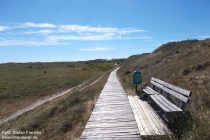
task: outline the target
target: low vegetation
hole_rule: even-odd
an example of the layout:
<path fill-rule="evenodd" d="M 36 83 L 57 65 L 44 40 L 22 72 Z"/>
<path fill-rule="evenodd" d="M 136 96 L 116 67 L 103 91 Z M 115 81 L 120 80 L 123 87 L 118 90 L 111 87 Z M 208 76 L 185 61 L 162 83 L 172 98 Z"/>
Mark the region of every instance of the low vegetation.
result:
<path fill-rule="evenodd" d="M 86 85 L 83 86 L 87 88 L 82 87 L 74 90 L 74 92 L 65 96 L 55 100 L 36 109 L 21 116 L 15 120 L 1 126 L 0 131 L 13 130 L 26 132 L 24 131 L 39 131 L 43 134 L 38 135 L 38 139 L 44 139 L 42 140 L 48 139 L 55 140 L 78 139 L 82 133 L 85 126 L 88 120 L 96 102 L 100 92 L 107 80 L 109 73 L 106 73 L 98 82 L 93 85 L 87 86 L 89 84 L 93 82 L 94 80 L 89 81 Z"/>
<path fill-rule="evenodd" d="M 210 75 L 210 40 L 208 39 L 206 40 L 189 40 L 176 42 L 172 42 L 165 44 L 161 46 L 153 52 L 144 54 L 131 56 L 127 60 L 123 62 L 122 67 L 118 74 L 124 87 L 129 94 L 135 94 L 134 87 L 132 83 L 132 72 L 139 69 L 142 73 L 143 81 L 143 85 L 147 85 L 152 76 L 160 79 L 170 83 L 184 88 L 192 91 L 192 95 L 190 98 L 190 105 L 188 106 L 188 110 L 192 116 L 186 122 L 185 128 L 184 125 L 178 126 L 177 131 L 174 136 L 175 139 L 210 139 Z"/>
<path fill-rule="evenodd" d="M 105 72 L 113 68 L 117 60 L 108 61 L 106 60 L 91 60 L 93 61 L 77 62 L 68 62 L 46 63 L 14 63 L 0 64 L 0 119 L 1 119 L 15 111 L 19 109 L 29 105 L 39 99 L 72 87 L 78 85 L 83 82 L 95 77 L 99 77 L 101 75 Z"/>

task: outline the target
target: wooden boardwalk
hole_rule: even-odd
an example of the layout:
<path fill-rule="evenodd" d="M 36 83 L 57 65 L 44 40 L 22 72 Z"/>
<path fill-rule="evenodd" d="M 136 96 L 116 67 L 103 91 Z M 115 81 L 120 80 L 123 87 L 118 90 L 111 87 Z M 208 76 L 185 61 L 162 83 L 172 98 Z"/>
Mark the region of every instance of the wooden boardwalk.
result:
<path fill-rule="evenodd" d="M 117 78 L 116 73 L 117 69 L 110 74 L 110 75 L 106 84 L 101 92 L 101 93 L 94 109 L 84 130 L 80 139 L 92 139 L 90 140 L 98 139 L 102 140 L 103 139 L 118 139 L 123 140 L 123 139 L 127 140 L 140 139 L 140 135 L 138 127 L 127 96 L 124 91 L 118 79 Z"/>

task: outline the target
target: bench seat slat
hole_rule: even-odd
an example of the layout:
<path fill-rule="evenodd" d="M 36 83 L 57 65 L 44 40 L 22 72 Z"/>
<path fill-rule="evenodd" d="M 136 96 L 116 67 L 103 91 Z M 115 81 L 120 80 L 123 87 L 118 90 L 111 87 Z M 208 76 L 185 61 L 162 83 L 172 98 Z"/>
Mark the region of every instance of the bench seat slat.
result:
<path fill-rule="evenodd" d="M 178 107 L 167 99 L 162 95 L 157 95 L 155 96 L 159 96 L 165 106 L 166 106 L 172 111 L 184 111 Z"/>
<path fill-rule="evenodd" d="M 176 111 L 184 111 L 171 102 L 166 98 L 157 92 L 152 89 L 153 88 L 147 87 L 147 89 L 154 92 L 155 93 L 157 93 L 154 95 L 158 95 L 161 96 L 159 97 L 163 99 L 162 100 L 166 102 L 169 106 L 173 107 Z"/>
<path fill-rule="evenodd" d="M 172 90 L 167 88 L 160 84 L 153 81 L 151 81 L 152 84 L 160 88 L 166 92 L 177 98 L 186 103 L 188 102 L 188 98 Z"/>
<path fill-rule="evenodd" d="M 152 94 L 161 94 L 159 93 L 151 88 L 152 87 L 147 87 L 147 91 L 148 90 L 152 92 L 154 93 Z"/>
<path fill-rule="evenodd" d="M 152 91 L 148 89 L 148 87 L 145 89 L 143 89 L 143 93 L 144 92 L 149 95 L 152 95 L 157 93 L 153 92 L 155 90 Z"/>
<path fill-rule="evenodd" d="M 143 89 L 143 92 L 149 95 L 151 94 L 147 89 Z"/>
<path fill-rule="evenodd" d="M 168 112 L 175 112 L 176 110 L 164 101 L 161 97 L 163 95 L 152 95 L 163 105 L 161 106 L 160 106 L 163 110 L 162 106 L 166 107 L 166 108 L 171 111 Z M 158 105 L 159 105 L 159 104 L 158 103 Z"/>
<path fill-rule="evenodd" d="M 158 100 L 156 96 L 152 95 L 150 95 L 151 99 L 157 104 L 158 104 L 158 106 L 164 110 L 166 112 L 171 112 L 171 110 L 170 110 L 166 107 Z"/>
<path fill-rule="evenodd" d="M 171 84 L 165 82 L 156 78 L 152 77 L 151 80 L 152 81 L 162 84 L 162 85 L 171 89 L 177 92 L 178 92 L 183 95 L 189 97 L 187 96 L 191 96 L 191 92 L 188 90 L 175 86 Z"/>

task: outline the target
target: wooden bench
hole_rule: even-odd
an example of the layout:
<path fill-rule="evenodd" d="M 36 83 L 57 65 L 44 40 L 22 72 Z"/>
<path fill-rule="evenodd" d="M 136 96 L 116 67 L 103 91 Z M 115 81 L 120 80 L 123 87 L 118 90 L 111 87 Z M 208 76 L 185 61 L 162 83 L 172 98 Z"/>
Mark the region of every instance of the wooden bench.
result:
<path fill-rule="evenodd" d="M 161 114 L 165 119 L 168 123 L 169 122 L 173 123 L 175 119 L 176 118 L 182 114 L 186 113 L 185 112 L 186 107 L 189 102 L 189 95 L 190 97 L 192 93 L 189 91 L 184 89 L 165 82 L 156 78 L 153 78 L 152 76 L 150 83 L 151 87 L 149 86 L 142 88 L 143 95 L 146 95 L 152 102 L 156 106 L 160 109 L 161 109 Z"/>

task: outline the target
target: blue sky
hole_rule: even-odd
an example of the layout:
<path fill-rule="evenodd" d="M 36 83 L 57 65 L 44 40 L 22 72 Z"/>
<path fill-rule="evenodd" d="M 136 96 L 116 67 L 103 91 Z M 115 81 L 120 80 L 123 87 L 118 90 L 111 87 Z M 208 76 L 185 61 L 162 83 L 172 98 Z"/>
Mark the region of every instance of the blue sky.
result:
<path fill-rule="evenodd" d="M 138 54 L 146 52 L 151 52 L 162 44 L 170 41 L 190 39 L 204 39 L 210 37 L 210 0 L 0 0 L 0 63 L 13 62 L 32 62 L 41 61 L 45 62 L 58 61 L 72 61 L 102 58 L 108 59 L 113 58 L 124 58 L 134 54 Z"/>

